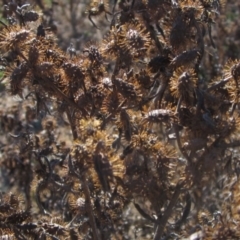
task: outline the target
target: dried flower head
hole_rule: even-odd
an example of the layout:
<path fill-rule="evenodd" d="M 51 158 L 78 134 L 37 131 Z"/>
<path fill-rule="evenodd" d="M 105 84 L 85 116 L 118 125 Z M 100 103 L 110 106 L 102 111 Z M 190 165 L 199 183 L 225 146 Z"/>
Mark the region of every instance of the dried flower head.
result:
<path fill-rule="evenodd" d="M 100 48 L 100 52 L 104 57 L 111 58 L 115 59 L 115 58 L 119 56 L 121 50 L 120 43 L 120 39 L 119 37 L 121 29 L 120 29 L 116 27 L 112 27 L 106 37 L 104 38 Z"/>
<path fill-rule="evenodd" d="M 95 44 L 90 44 L 92 43 L 86 45 L 88 46 L 83 50 L 83 52 L 88 54 L 88 58 L 91 63 L 92 67 L 99 66 L 102 64 L 102 57 L 99 51 L 99 47 Z"/>
<path fill-rule="evenodd" d="M 193 102 L 194 98 L 194 92 L 196 87 L 197 79 L 196 75 L 193 69 L 186 71 L 185 72 L 183 68 L 178 68 L 174 73 L 172 78 L 170 80 L 170 89 L 172 93 L 173 96 L 178 99 L 178 98 L 182 98 L 182 100 L 186 105 L 191 106 Z"/>
<path fill-rule="evenodd" d="M 231 97 L 231 100 L 235 103 L 237 103 L 239 100 L 240 92 L 239 88 L 240 72 L 240 66 L 239 61 L 233 61 L 231 60 L 225 65 L 224 70 L 224 77 L 229 80 L 228 81 L 225 86 L 226 89 L 228 93 Z"/>
<path fill-rule="evenodd" d="M 231 74 L 235 81 L 238 82 L 240 79 L 240 62 L 238 62 L 232 66 L 231 69 Z"/>
<path fill-rule="evenodd" d="M 132 55 L 138 57 L 142 56 L 147 50 L 149 48 L 151 41 L 150 37 L 150 33 L 147 30 L 143 25 L 139 23 L 140 24 L 126 24 L 120 27 L 120 45 L 125 49 L 131 52 Z"/>
<path fill-rule="evenodd" d="M 23 86 L 22 84 L 25 77 L 26 79 L 27 74 L 29 70 L 29 67 L 27 63 L 25 62 L 23 62 L 13 70 L 11 75 L 10 78 L 11 92 L 13 95 L 20 94 L 21 94 L 22 88 L 23 90 Z"/>
<path fill-rule="evenodd" d="M 32 35 L 29 29 L 19 27 L 18 25 L 13 25 L 15 26 L 7 26 L 1 31 L 0 36 L 0 48 L 5 51 L 7 51 L 14 50 L 19 48 L 27 42 L 32 36 Z"/>

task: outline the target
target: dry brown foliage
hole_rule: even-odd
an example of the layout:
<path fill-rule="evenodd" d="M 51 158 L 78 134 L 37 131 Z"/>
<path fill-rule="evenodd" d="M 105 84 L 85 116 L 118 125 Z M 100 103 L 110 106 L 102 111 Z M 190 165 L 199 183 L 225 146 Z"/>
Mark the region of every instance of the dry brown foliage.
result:
<path fill-rule="evenodd" d="M 49 4 L 43 1 L 3 0 L 0 40 L 1 66 L 3 70 L 0 112 L 1 134 L 0 142 L 1 148 L 0 239 L 73 239 L 155 239 L 240 239 L 239 171 L 240 89 L 240 24 L 239 19 L 240 5 L 234 1 L 214 0 L 123 0 L 116 1 L 93 0 L 88 3 L 77 1 L 53 1 Z M 15 96 L 13 101 L 10 95 Z"/>

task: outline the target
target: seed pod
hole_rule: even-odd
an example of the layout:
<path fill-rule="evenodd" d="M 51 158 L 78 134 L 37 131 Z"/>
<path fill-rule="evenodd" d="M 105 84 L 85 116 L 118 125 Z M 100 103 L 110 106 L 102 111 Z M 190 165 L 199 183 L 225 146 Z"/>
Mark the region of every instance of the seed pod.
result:
<path fill-rule="evenodd" d="M 184 49 L 186 46 L 188 39 L 186 36 L 189 35 L 189 28 L 181 13 L 179 13 L 179 14 L 175 19 L 173 26 L 171 29 L 170 36 L 170 43 L 174 50 L 177 50 Z"/>
<path fill-rule="evenodd" d="M 199 50 L 195 49 L 191 49 L 193 50 L 185 51 L 175 57 L 172 61 L 170 65 L 176 68 L 183 66 L 187 67 L 194 64 L 196 60 L 200 55 Z"/>
<path fill-rule="evenodd" d="M 132 132 L 132 128 L 129 115 L 128 114 L 126 111 L 127 110 L 122 109 L 120 113 L 120 119 L 122 127 L 123 127 L 125 139 L 128 141 L 131 141 Z"/>
<path fill-rule="evenodd" d="M 136 74 L 135 73 L 135 77 L 139 85 L 145 89 L 150 89 L 151 85 L 152 87 L 153 82 L 152 78 L 151 78 L 149 73 L 145 70 L 140 70 L 140 72 Z"/>
<path fill-rule="evenodd" d="M 168 124 L 170 122 L 175 119 L 174 113 L 170 110 L 166 109 L 156 109 L 149 112 L 148 113 L 146 117 L 142 120 L 141 124 L 143 125 L 147 123 L 150 123 L 152 125 L 154 123 L 160 123 L 162 122 Z"/>
<path fill-rule="evenodd" d="M 121 93 L 124 98 L 131 99 L 133 100 L 136 99 L 137 95 L 133 85 L 121 79 L 117 78 L 114 80 L 114 84 L 119 92 L 120 93 Z"/>
<path fill-rule="evenodd" d="M 120 46 L 124 49 L 130 51 L 133 56 L 134 54 L 134 57 L 138 57 L 143 55 L 149 47 L 151 42 L 150 35 L 149 33 L 143 25 L 139 24 L 126 24 L 121 26 L 120 39 Z"/>
<path fill-rule="evenodd" d="M 25 211 L 18 211 L 20 212 L 16 212 L 10 215 L 6 218 L 5 222 L 9 224 L 14 224 L 21 223 L 28 219 L 30 215 L 30 213 Z"/>
<path fill-rule="evenodd" d="M 28 54 L 29 64 L 30 62 L 31 66 L 33 66 L 37 63 L 39 56 L 39 51 L 36 45 L 37 44 L 32 44 L 30 48 Z"/>
<path fill-rule="evenodd" d="M 113 177 L 113 173 L 111 165 L 108 158 L 101 153 L 93 155 L 93 159 L 94 167 L 95 171 L 97 172 L 98 178 L 102 187 L 105 192 L 110 191 L 109 177 L 110 179 Z"/>
<path fill-rule="evenodd" d="M 12 27 L 7 27 L 2 30 L 0 34 L 0 48 L 6 51 L 13 50 L 17 48 L 29 40 L 30 35 L 30 31 L 25 29 L 21 29 L 20 27 L 16 26 L 10 26 Z"/>
<path fill-rule="evenodd" d="M 121 49 L 119 41 L 120 28 L 119 30 L 117 27 L 112 27 L 110 31 L 107 36 L 103 39 L 100 50 L 101 54 L 105 57 L 109 57 L 112 59 L 114 59 L 119 56 Z"/>
<path fill-rule="evenodd" d="M 102 107 L 101 110 L 102 110 L 104 114 L 106 114 L 110 116 L 113 116 L 118 112 L 119 106 L 121 103 L 123 99 L 121 95 L 117 93 L 117 94 L 114 92 L 110 92 L 105 98 L 103 101 Z"/>
<path fill-rule="evenodd" d="M 81 79 L 85 76 L 84 75 L 81 69 L 78 65 L 70 63 L 64 63 L 62 66 L 62 67 L 64 70 L 64 71 L 69 78 L 74 78 Z"/>
<path fill-rule="evenodd" d="M 10 78 L 11 80 L 11 91 L 13 95 L 19 94 L 22 88 L 21 84 L 23 80 L 26 76 L 28 72 L 29 69 L 27 64 L 26 62 L 22 62 L 18 67 L 14 69 Z"/>
<path fill-rule="evenodd" d="M 80 66 L 77 65 L 72 63 L 64 63 L 62 66 L 63 70 L 67 77 L 65 77 L 66 81 L 67 79 L 69 83 L 70 81 L 70 86 L 72 91 L 75 92 L 79 90 L 79 88 L 82 88 L 86 94 L 86 88 L 84 80 L 85 76 L 80 67 Z"/>
<path fill-rule="evenodd" d="M 18 224 L 16 225 L 18 229 L 20 229 L 27 232 L 32 231 L 38 227 L 39 226 L 35 223 L 26 223 L 22 224 Z"/>
<path fill-rule="evenodd" d="M 25 22 L 34 22 L 38 20 L 39 16 L 39 14 L 37 12 L 33 11 L 30 11 L 26 12 L 23 16 L 24 23 Z"/>
<path fill-rule="evenodd" d="M 102 57 L 97 46 L 91 45 L 87 48 L 83 50 L 85 51 L 82 51 L 88 53 L 88 57 L 92 64 L 99 66 L 102 62 Z"/>
<path fill-rule="evenodd" d="M 36 72 L 37 76 L 44 77 L 49 77 L 53 75 L 55 69 L 54 68 L 54 64 L 50 62 L 41 62 L 40 64 L 36 66 Z"/>
<path fill-rule="evenodd" d="M 181 97 L 183 102 L 188 105 L 190 105 L 193 103 L 194 97 L 194 91 L 196 87 L 197 78 L 196 75 L 192 69 L 191 69 L 188 71 L 183 71 L 183 69 L 181 67 L 174 72 L 173 76 L 170 80 L 170 89 L 174 97 L 179 99 Z"/>
<path fill-rule="evenodd" d="M 26 40 L 29 35 L 29 31 L 24 29 L 16 33 L 14 33 L 10 35 L 16 43 L 18 42 L 22 42 Z"/>
<path fill-rule="evenodd" d="M 170 60 L 169 57 L 163 56 L 159 56 L 152 58 L 148 64 L 148 67 L 151 73 L 155 73 L 159 71 L 161 72 L 165 70 L 166 67 L 170 64 Z"/>
<path fill-rule="evenodd" d="M 9 15 L 11 15 L 16 12 L 18 5 L 16 1 L 9 1 L 7 5 L 4 5 L 4 6 L 6 9 Z"/>
<path fill-rule="evenodd" d="M 60 67 L 67 61 L 66 57 L 60 50 L 56 48 L 46 49 L 46 47 L 44 47 L 44 54 L 45 54 L 47 59 L 51 59 L 54 63 L 56 67 Z M 41 41 L 43 41 L 42 38 Z M 48 43 L 47 41 L 46 45 Z"/>

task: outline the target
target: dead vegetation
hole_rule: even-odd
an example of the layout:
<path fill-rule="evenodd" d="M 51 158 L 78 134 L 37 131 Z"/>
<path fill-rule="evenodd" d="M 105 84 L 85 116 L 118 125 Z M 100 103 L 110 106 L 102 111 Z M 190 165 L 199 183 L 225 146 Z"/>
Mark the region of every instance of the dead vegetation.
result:
<path fill-rule="evenodd" d="M 0 111 L 1 133 L 0 143 L 1 149 L 0 239 L 74 239 L 163 239 L 240 239 L 239 196 L 239 139 L 240 119 L 239 113 L 240 51 L 240 30 L 239 17 L 240 5 L 234 1 L 206 0 L 172 0 L 92 1 L 88 3 L 76 1 L 52 1 L 50 5 L 42 1 L 12 1 L 2 1 L 2 14 L 0 40 L 2 78 Z"/>

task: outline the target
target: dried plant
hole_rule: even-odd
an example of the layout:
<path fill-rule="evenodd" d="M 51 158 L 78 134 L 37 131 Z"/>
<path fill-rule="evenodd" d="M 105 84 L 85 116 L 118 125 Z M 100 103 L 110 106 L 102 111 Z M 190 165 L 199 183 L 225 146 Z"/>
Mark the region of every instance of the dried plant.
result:
<path fill-rule="evenodd" d="M 0 239 L 7 239 L 169 239 L 239 239 L 239 131 L 240 127 L 239 104 L 240 57 L 239 38 L 240 25 L 238 17 L 228 20 L 227 15 L 234 3 L 217 0 L 177 0 L 161 1 L 147 0 L 93 1 L 89 3 L 74 1 L 52 1 L 50 5 L 42 1 L 13 1 L 2 1 L 2 14 L 0 40 L 2 78 L 0 87 L 4 89 L 1 93 L 0 115 L 1 129 L 1 148 Z M 85 24 L 90 31 L 99 33 L 98 39 L 94 35 L 86 37 L 81 29 Z M 65 15 L 65 23 L 57 25 L 57 21 L 63 21 Z M 68 23 L 72 30 L 65 31 Z M 100 34 L 99 29 L 106 33 L 104 37 Z M 230 24 L 236 27 L 230 32 Z M 15 101 L 11 100 L 10 95 L 14 95 Z M 86 15 L 80 16 L 77 10 Z M 100 19 L 105 13 L 105 19 Z"/>

